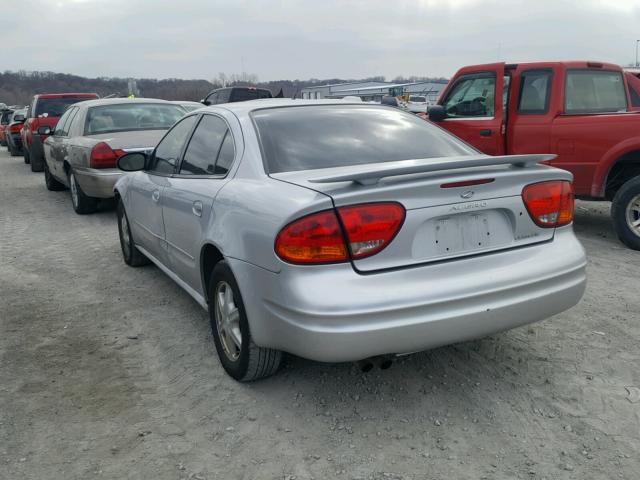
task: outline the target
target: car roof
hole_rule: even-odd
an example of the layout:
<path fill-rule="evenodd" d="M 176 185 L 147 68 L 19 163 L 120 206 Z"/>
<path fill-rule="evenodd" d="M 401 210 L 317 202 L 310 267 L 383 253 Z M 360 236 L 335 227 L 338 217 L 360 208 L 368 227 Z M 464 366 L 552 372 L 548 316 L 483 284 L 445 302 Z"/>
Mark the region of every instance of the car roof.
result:
<path fill-rule="evenodd" d="M 36 94 L 34 97 L 37 99 L 44 99 L 65 98 L 71 97 L 90 98 L 97 98 L 99 97 L 97 93 L 46 93 L 44 94 Z"/>
<path fill-rule="evenodd" d="M 339 99 L 327 99 L 309 100 L 281 98 L 271 98 L 267 99 L 260 99 L 214 105 L 199 110 L 198 112 L 215 111 L 221 107 L 237 115 L 246 115 L 252 111 L 268 108 L 328 105 L 348 105 L 359 106 L 368 105 L 361 102 L 352 102 Z M 368 106 L 380 106 L 379 104 Z"/>
<path fill-rule="evenodd" d="M 502 62 L 499 64 L 494 63 L 488 64 L 469 65 L 461 68 L 458 73 L 469 70 L 478 70 L 484 68 L 492 68 L 502 64 L 506 69 L 523 68 L 548 68 L 556 66 L 563 66 L 567 68 L 577 69 L 590 68 L 597 68 L 605 70 L 623 70 L 620 66 L 615 64 L 604 62 L 584 60 L 573 60 L 559 61 L 554 61 L 519 62 L 508 63 Z"/>
<path fill-rule="evenodd" d="M 85 107 L 89 107 L 109 105 L 128 104 L 159 104 L 176 105 L 172 102 L 166 101 L 167 100 L 148 98 L 137 98 L 133 99 L 125 98 L 107 98 L 101 99 L 88 100 L 80 102 L 75 105 L 81 105 Z"/>

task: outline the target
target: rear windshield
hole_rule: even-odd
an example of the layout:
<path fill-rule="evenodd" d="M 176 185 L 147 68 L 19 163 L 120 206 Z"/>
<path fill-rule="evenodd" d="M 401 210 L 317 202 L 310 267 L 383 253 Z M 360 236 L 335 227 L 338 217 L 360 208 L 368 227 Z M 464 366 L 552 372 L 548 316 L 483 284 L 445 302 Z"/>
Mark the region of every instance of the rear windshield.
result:
<path fill-rule="evenodd" d="M 468 155 L 477 153 L 474 149 L 437 127 L 422 119 L 394 108 L 352 105 L 347 106 L 329 105 L 325 106 L 306 106 L 257 110 L 252 114 L 259 136 L 267 173 L 273 173 L 396 161 L 411 159 Z"/>
<path fill-rule="evenodd" d="M 121 131 L 142 130 L 167 129 L 184 115 L 184 111 L 180 106 L 172 104 L 132 103 L 128 104 L 117 104 L 92 107 L 88 109 L 85 126 L 85 134 L 89 135 Z"/>
<path fill-rule="evenodd" d="M 82 101 L 91 100 L 92 98 L 67 97 L 63 98 L 39 98 L 36 103 L 36 109 L 35 116 L 60 117 L 68 106 Z"/>
<path fill-rule="evenodd" d="M 252 89 L 238 88 L 232 90 L 230 101 L 235 102 L 251 100 L 255 99 L 270 98 L 272 97 L 271 93 L 267 90 L 261 89 Z"/>
<path fill-rule="evenodd" d="M 426 98 L 421 96 L 411 96 L 410 99 L 410 101 L 415 102 L 426 102 Z"/>

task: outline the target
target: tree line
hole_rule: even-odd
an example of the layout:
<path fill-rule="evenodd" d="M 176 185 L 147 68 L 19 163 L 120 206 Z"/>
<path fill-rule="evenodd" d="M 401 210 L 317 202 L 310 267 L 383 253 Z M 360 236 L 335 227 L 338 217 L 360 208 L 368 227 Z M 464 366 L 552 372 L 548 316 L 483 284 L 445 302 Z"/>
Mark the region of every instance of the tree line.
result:
<path fill-rule="evenodd" d="M 281 80 L 260 82 L 255 74 L 227 74 L 221 73 L 213 80 L 160 79 L 135 79 L 139 96 L 172 100 L 185 100 L 198 101 L 213 89 L 225 86 L 235 86 L 250 85 L 270 89 L 275 96 L 282 89 L 284 97 L 299 97 L 301 89 L 310 86 L 358 81 L 384 81 L 385 77 L 379 76 L 362 79 L 337 79 Z M 125 96 L 129 93 L 129 79 L 110 77 L 89 78 L 63 73 L 32 71 L 6 71 L 0 74 L 0 102 L 9 105 L 27 105 L 34 94 L 43 93 L 86 92 L 96 93 L 103 97 L 108 95 Z M 397 77 L 392 80 L 397 83 L 413 81 L 447 81 L 442 78 L 416 77 Z"/>

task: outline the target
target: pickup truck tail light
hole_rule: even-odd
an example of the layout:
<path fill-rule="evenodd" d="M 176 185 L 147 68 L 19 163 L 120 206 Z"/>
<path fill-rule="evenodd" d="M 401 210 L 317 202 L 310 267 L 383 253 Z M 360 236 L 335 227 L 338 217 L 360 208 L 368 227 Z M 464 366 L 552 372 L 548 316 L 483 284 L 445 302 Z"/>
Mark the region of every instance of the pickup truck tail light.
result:
<path fill-rule="evenodd" d="M 573 221 L 574 203 L 574 197 L 572 184 L 568 181 L 548 181 L 529 185 L 524 188 L 522 192 L 522 197 L 525 205 L 533 221 L 539 226 L 545 228 L 553 228 L 569 224 Z"/>
<path fill-rule="evenodd" d="M 322 264 L 343 262 L 365 258 L 380 252 L 390 243 L 398 232 L 405 218 L 405 208 L 397 202 L 356 205 L 327 210 L 305 216 L 285 226 L 276 237 L 275 248 L 276 254 L 284 261 L 296 264 Z"/>
<path fill-rule="evenodd" d="M 20 133 L 20 131 L 23 127 L 23 125 L 21 124 L 17 124 L 16 125 L 12 125 L 9 129 L 11 133 Z"/>
<path fill-rule="evenodd" d="M 105 168 L 116 168 L 117 159 L 126 153 L 122 150 L 118 149 L 114 150 L 110 148 L 108 144 L 104 142 L 97 143 L 91 151 L 90 160 L 90 167 L 98 169 Z"/>

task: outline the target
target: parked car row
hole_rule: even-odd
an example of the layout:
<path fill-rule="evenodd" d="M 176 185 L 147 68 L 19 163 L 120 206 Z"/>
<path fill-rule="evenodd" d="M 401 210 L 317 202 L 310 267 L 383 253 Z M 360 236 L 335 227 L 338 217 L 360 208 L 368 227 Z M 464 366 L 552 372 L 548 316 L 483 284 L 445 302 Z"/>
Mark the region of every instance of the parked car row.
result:
<path fill-rule="evenodd" d="M 118 230 L 123 259 L 132 268 L 153 262 L 209 312 L 215 348 L 226 372 L 239 381 L 255 380 L 276 373 L 285 352 L 323 362 L 361 361 L 366 366 L 376 358 L 408 353 L 490 334 L 549 317 L 577 304 L 585 290 L 585 252 L 573 233 L 573 190 L 571 173 L 542 164 L 555 158 L 546 154 L 489 156 L 415 115 L 393 107 L 338 100 L 259 99 L 216 104 L 218 93 L 234 98 L 234 90 L 208 94 L 209 106 L 187 112 L 182 106 L 160 100 L 102 99 L 70 104 L 54 125 L 39 125 L 33 133 L 43 139 L 44 180 L 48 190 L 70 189 L 73 209 L 80 214 L 94 212 L 99 198 L 115 197 Z"/>

